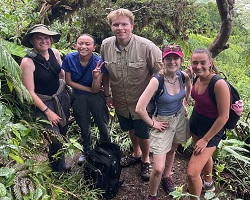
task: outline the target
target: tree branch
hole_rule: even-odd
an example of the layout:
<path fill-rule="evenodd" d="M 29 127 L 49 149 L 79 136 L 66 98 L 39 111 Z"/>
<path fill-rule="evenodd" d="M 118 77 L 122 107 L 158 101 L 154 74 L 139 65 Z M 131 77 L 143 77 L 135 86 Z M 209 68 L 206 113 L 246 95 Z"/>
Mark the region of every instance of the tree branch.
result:
<path fill-rule="evenodd" d="M 221 25 L 220 30 L 217 36 L 213 42 L 208 48 L 212 54 L 213 57 L 216 57 L 219 53 L 228 48 L 229 48 L 229 44 L 227 44 L 227 42 L 230 36 L 232 29 L 232 17 L 233 7 L 235 3 L 235 0 L 216 0 L 220 16 L 221 20 Z"/>

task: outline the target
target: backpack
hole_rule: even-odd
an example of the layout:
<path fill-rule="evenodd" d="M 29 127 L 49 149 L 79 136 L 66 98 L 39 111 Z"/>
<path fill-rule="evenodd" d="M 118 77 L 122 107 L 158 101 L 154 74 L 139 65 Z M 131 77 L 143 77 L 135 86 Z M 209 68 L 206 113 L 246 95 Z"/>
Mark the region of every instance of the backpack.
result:
<path fill-rule="evenodd" d="M 240 100 L 240 97 L 238 91 L 225 79 L 227 78 L 222 78 L 222 77 L 218 75 L 214 75 L 216 76 L 213 76 L 209 83 L 208 88 L 209 95 L 214 104 L 216 105 L 216 101 L 214 91 L 214 86 L 217 81 L 221 79 L 224 79 L 228 85 L 230 90 L 230 109 L 229 118 L 227 122 L 224 127 L 228 129 L 234 129 L 237 123 L 240 118 L 240 116 L 236 114 L 234 110 L 232 108 L 232 103 L 233 105 L 236 101 Z"/>
<path fill-rule="evenodd" d="M 122 168 L 120 163 L 121 157 L 121 153 L 119 145 L 115 143 L 109 142 L 102 142 L 94 149 L 89 151 L 86 155 L 86 162 L 83 167 L 84 167 L 84 176 L 85 180 L 89 181 L 93 181 L 94 185 L 94 188 L 104 190 L 103 197 L 109 199 L 115 197 L 118 192 L 121 185 L 122 185 L 123 181 L 120 181 L 121 170 Z"/>
<path fill-rule="evenodd" d="M 151 77 L 155 77 L 159 82 L 158 88 L 155 94 L 151 99 L 148 105 L 147 106 L 147 111 L 149 115 L 150 116 L 154 115 L 156 117 L 158 115 L 158 111 L 157 106 L 159 98 L 163 93 L 163 89 L 164 79 L 163 75 L 158 73 L 156 73 Z M 179 70 L 178 69 L 177 74 L 180 74 L 182 79 L 183 85 L 185 82 L 185 75 Z"/>

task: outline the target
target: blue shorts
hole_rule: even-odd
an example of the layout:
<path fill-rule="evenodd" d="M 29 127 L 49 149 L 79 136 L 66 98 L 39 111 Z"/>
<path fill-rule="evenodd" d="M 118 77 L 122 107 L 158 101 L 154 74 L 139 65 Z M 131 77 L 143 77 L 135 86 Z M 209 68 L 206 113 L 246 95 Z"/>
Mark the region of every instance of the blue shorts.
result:
<path fill-rule="evenodd" d="M 194 135 L 198 136 L 198 139 L 201 139 L 208 131 L 211 127 L 215 121 L 216 119 L 209 118 L 201 114 L 200 114 L 194 109 L 190 118 L 190 130 Z M 223 137 L 225 133 L 225 129 L 224 127 L 208 142 L 207 147 L 211 147 L 218 146 L 219 143 Z"/>
<path fill-rule="evenodd" d="M 134 129 L 135 133 L 135 136 L 141 139 L 149 139 L 149 130 L 150 130 L 148 125 L 141 119 L 135 120 L 132 119 L 131 114 L 129 118 L 124 117 L 118 114 L 117 114 L 120 126 L 123 131 L 128 131 Z"/>

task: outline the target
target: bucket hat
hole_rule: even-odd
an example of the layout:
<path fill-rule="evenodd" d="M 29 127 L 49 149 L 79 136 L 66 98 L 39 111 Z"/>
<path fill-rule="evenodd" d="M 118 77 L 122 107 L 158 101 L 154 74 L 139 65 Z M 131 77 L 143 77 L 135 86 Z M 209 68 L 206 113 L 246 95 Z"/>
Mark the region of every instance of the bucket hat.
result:
<path fill-rule="evenodd" d="M 35 33 L 41 33 L 51 36 L 53 38 L 53 42 L 55 43 L 59 41 L 61 35 L 60 34 L 56 32 L 50 31 L 46 25 L 42 24 L 37 24 L 30 28 L 26 34 L 23 38 L 21 42 L 22 45 L 28 47 L 33 47 L 33 43 L 32 45 L 30 41 L 32 35 Z"/>

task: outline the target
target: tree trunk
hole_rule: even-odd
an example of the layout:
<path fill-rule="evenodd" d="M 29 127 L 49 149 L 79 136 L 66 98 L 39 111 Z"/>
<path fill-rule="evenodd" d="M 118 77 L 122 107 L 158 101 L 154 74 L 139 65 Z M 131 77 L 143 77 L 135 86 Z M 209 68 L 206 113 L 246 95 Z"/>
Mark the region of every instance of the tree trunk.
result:
<path fill-rule="evenodd" d="M 232 16 L 233 11 L 233 7 L 235 3 L 235 0 L 216 0 L 220 16 L 221 20 L 221 25 L 220 30 L 217 36 L 213 42 L 208 48 L 212 54 L 213 57 L 216 57 L 219 53 L 228 48 L 229 48 L 229 44 L 227 44 L 227 42 L 230 36 L 232 29 L 232 25 L 233 25 L 232 21 L 233 15 Z"/>

